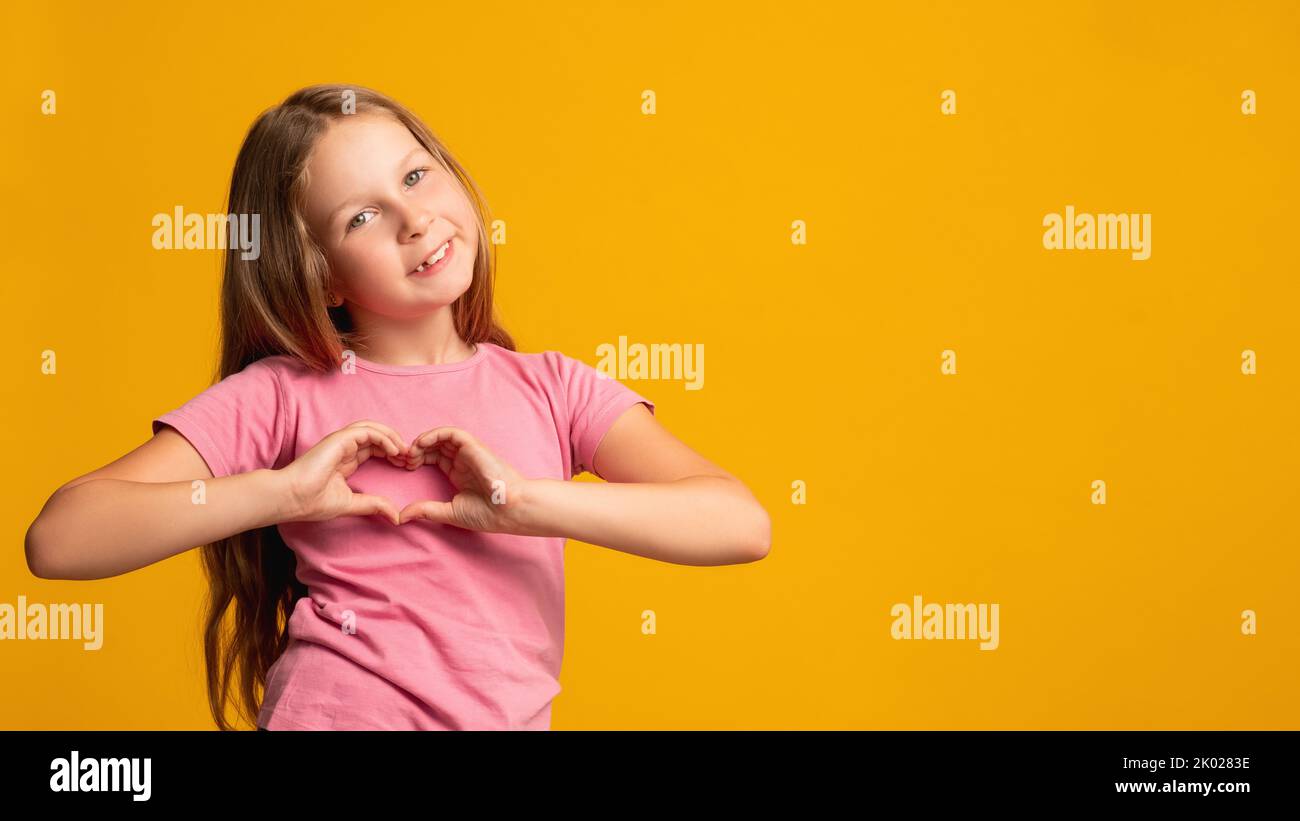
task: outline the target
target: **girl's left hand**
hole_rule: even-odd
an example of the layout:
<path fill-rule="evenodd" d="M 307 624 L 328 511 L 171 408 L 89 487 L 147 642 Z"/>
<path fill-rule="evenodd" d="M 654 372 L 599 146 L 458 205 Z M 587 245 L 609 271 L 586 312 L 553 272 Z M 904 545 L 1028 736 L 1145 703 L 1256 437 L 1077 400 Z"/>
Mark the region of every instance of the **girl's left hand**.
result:
<path fill-rule="evenodd" d="M 494 454 L 471 434 L 460 428 L 445 426 L 432 429 L 414 438 L 407 452 L 407 469 L 414 470 L 424 465 L 435 465 L 445 473 L 457 492 L 450 502 L 428 500 L 409 503 L 399 514 L 399 524 L 419 519 L 450 525 L 470 530 L 530 535 L 520 517 L 520 493 L 526 481 L 514 468 Z"/>

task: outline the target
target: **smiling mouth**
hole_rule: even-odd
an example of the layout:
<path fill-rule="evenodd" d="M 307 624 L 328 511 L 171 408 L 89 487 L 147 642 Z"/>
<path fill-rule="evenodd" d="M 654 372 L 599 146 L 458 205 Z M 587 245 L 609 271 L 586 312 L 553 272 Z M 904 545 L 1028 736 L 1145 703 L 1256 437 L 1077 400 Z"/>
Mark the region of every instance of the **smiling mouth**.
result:
<path fill-rule="evenodd" d="M 435 272 L 443 267 L 452 255 L 452 240 L 449 239 L 415 269 L 409 273 L 413 275 L 427 275 Z"/>

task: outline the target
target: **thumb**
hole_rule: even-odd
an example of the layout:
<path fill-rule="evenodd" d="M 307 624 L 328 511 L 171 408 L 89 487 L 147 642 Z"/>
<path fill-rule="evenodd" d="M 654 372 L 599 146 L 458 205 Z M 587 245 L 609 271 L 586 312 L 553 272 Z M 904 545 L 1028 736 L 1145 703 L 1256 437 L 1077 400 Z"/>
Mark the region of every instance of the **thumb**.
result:
<path fill-rule="evenodd" d="M 375 514 L 379 514 L 392 523 L 399 524 L 400 520 L 399 514 L 392 503 L 384 497 L 371 494 L 359 494 L 353 493 L 347 515 L 357 515 L 361 516 Z"/>
<path fill-rule="evenodd" d="M 406 506 L 401 512 L 399 518 L 399 523 L 403 524 L 409 521 L 420 519 L 443 524 L 458 525 L 451 502 L 429 500 L 429 501 L 414 502 Z"/>

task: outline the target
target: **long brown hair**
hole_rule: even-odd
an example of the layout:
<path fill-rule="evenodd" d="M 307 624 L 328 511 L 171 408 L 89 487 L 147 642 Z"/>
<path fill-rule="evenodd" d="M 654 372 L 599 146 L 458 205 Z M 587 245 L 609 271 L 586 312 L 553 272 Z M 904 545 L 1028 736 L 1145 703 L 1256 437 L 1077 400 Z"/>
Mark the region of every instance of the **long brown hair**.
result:
<path fill-rule="evenodd" d="M 321 374 L 340 365 L 343 352 L 359 341 L 345 306 L 331 307 L 326 299 L 330 273 L 325 255 L 310 233 L 303 216 L 306 169 L 314 145 L 333 120 L 345 117 L 345 102 L 357 113 L 372 111 L 392 114 L 458 180 L 477 213 L 479 241 L 470 288 L 451 306 L 456 330 L 465 343 L 488 342 L 515 351 L 514 342 L 495 317 L 493 298 L 496 258 L 487 231 L 490 220 L 485 200 L 474 181 L 429 128 L 405 107 L 377 91 L 359 86 L 324 84 L 302 88 L 258 117 L 243 141 L 231 178 L 228 214 L 260 216 L 260 256 L 246 260 L 236 248 L 226 250 L 220 307 L 221 351 L 216 381 L 238 372 L 254 361 L 272 355 L 289 355 Z M 296 576 L 296 559 L 274 525 L 232 536 L 201 548 L 202 563 L 210 585 L 205 617 L 204 641 L 209 705 L 219 730 L 235 729 L 226 716 L 226 706 L 233 702 L 237 715 L 255 723 L 261 706 L 268 670 L 288 644 L 287 622 L 297 601 L 308 593 Z"/>

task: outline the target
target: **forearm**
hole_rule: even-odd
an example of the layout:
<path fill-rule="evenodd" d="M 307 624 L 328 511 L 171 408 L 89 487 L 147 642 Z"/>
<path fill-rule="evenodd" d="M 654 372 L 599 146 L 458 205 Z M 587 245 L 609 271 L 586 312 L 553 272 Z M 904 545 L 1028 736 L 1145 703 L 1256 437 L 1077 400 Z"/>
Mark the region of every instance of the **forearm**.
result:
<path fill-rule="evenodd" d="M 88 481 L 56 492 L 28 531 L 26 541 L 27 560 L 33 572 L 47 578 L 72 579 L 108 578 L 158 562 L 191 548 L 279 522 L 284 496 L 276 471 L 258 470 L 232 476 L 204 479 L 203 496 L 197 498 L 191 481 L 148 483 L 105 478 Z"/>
<path fill-rule="evenodd" d="M 704 566 L 752 562 L 765 556 L 770 545 L 770 520 L 765 510 L 740 482 L 717 476 L 694 476 L 671 482 L 655 483 L 589 483 L 547 479 L 529 480 L 524 487 L 521 516 L 530 535 L 559 536 L 671 563 Z"/>

